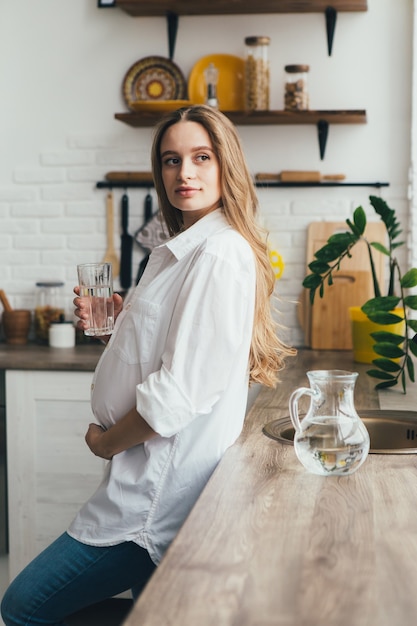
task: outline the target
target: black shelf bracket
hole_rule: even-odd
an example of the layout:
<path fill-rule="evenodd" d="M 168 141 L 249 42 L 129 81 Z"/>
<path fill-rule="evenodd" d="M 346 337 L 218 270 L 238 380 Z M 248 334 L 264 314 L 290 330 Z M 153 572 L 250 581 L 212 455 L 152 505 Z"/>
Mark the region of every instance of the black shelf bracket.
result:
<path fill-rule="evenodd" d="M 326 26 L 327 38 L 328 51 L 328 55 L 331 56 L 335 29 L 337 16 L 337 11 L 333 7 L 329 6 L 325 9 Z"/>
<path fill-rule="evenodd" d="M 169 59 L 172 61 L 174 56 L 176 40 L 178 28 L 179 19 L 178 14 L 173 12 L 169 11 L 166 16 L 167 20 L 168 38 Z"/>
<path fill-rule="evenodd" d="M 329 124 L 326 120 L 319 120 L 317 124 L 318 138 L 319 143 L 320 159 L 323 160 L 324 158 L 328 136 Z"/>

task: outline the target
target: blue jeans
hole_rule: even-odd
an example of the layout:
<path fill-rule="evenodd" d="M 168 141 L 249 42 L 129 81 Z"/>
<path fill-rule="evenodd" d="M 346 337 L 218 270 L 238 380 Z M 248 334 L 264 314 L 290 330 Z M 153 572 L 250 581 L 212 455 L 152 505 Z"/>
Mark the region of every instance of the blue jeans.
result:
<path fill-rule="evenodd" d="M 1 614 L 6 626 L 63 626 L 65 618 L 85 607 L 131 589 L 134 598 L 138 596 L 156 567 L 150 558 L 148 552 L 133 542 L 125 542 L 111 547 L 99 547 L 82 544 L 64 533 L 25 568 L 12 582 L 4 596 L 1 607 Z"/>

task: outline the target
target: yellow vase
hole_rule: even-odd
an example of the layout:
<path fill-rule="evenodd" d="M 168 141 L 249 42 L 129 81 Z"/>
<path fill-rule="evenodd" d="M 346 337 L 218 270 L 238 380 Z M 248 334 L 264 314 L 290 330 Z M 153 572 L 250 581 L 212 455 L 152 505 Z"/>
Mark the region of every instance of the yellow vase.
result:
<path fill-rule="evenodd" d="M 383 331 L 390 332 L 401 335 L 405 334 L 405 322 L 403 321 L 393 324 L 383 325 L 370 321 L 360 307 L 349 307 L 349 311 L 351 322 L 354 361 L 361 363 L 371 363 L 374 359 L 380 356 L 373 351 L 373 346 L 376 342 L 369 334 L 378 331 Z M 393 309 L 392 313 L 402 316 L 405 314 L 403 308 Z"/>

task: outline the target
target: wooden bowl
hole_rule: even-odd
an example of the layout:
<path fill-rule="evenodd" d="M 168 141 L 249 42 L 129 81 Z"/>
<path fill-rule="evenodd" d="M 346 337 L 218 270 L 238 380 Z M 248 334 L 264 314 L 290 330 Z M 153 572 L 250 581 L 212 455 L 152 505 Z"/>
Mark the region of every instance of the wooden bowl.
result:
<path fill-rule="evenodd" d="M 2 322 L 5 339 L 7 344 L 26 344 L 28 339 L 29 332 L 31 324 L 31 310 L 16 309 L 11 311 L 3 311 L 2 318 Z"/>

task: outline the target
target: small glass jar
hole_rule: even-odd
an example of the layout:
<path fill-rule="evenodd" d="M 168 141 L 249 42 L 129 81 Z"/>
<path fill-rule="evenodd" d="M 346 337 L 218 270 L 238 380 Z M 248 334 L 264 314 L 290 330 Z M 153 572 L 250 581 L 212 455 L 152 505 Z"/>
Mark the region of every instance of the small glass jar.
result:
<path fill-rule="evenodd" d="M 247 110 L 269 110 L 270 102 L 270 75 L 269 50 L 270 38 L 266 36 L 245 37 L 246 52 L 245 65 L 245 105 Z"/>
<path fill-rule="evenodd" d="M 309 69 L 309 65 L 286 65 L 285 68 L 286 75 L 285 80 L 285 87 L 284 106 L 285 110 L 298 111 L 309 110 L 309 99 L 307 78 Z"/>
<path fill-rule="evenodd" d="M 64 283 L 59 281 L 36 282 L 35 312 L 34 319 L 36 340 L 40 343 L 48 344 L 49 330 L 51 322 L 59 322 L 65 318 L 65 313 L 63 303 L 63 289 Z"/>

